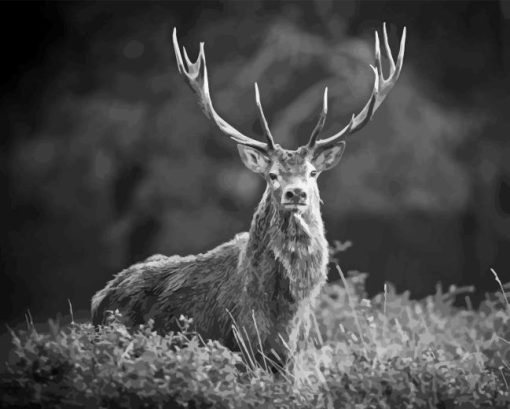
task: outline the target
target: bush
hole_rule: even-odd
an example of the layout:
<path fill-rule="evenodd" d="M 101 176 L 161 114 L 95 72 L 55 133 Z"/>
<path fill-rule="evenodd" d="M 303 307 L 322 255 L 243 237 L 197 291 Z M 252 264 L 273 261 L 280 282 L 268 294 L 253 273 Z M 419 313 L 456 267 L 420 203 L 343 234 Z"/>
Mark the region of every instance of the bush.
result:
<path fill-rule="evenodd" d="M 290 369 L 276 374 L 259 366 L 250 365 L 240 353 L 231 351 L 216 341 L 204 340 L 189 329 L 191 320 L 181 317 L 181 332 L 160 336 L 152 328 L 151 322 L 131 332 L 125 328 L 118 313 L 112 314 L 106 325 L 98 329 L 87 323 L 61 327 L 51 321 L 48 333 L 39 333 L 32 327 L 24 332 L 12 333 L 13 345 L 7 367 L 0 379 L 2 407 L 52 407 L 162 408 L 174 407 L 255 408 L 308 408 L 312 407 L 345 408 L 507 408 L 510 404 L 508 384 L 510 377 L 509 307 L 503 294 L 489 296 L 477 311 L 453 307 L 454 296 L 466 289 L 451 288 L 446 294 L 439 287 L 436 294 L 421 301 L 409 300 L 409 293 L 397 294 L 391 286 L 371 300 L 364 299 L 364 274 L 353 274 L 343 280 L 343 285 L 332 284 L 326 287 L 319 300 L 316 311 L 319 344 L 302 351 L 294 358 Z"/>

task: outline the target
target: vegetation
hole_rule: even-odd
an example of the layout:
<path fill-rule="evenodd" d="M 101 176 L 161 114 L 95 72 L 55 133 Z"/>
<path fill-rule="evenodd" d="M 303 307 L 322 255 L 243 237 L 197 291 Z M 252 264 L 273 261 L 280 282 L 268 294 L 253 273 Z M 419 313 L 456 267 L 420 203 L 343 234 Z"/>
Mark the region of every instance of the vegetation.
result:
<path fill-rule="evenodd" d="M 105 326 L 97 330 L 89 323 L 60 326 L 50 320 L 50 331 L 40 334 L 31 324 L 26 332 L 12 333 L 13 344 L 8 364 L 0 379 L 0 393 L 3 407 L 85 407 L 140 408 L 144 407 L 293 408 L 325 407 L 332 408 L 505 408 L 509 406 L 510 307 L 504 292 L 507 286 L 501 286 L 502 292 L 488 296 L 477 310 L 456 308 L 453 304 L 455 298 L 469 290 L 452 287 L 444 294 L 439 287 L 436 294 L 420 301 L 411 300 L 408 293 L 397 294 L 391 285 L 385 286 L 385 291 L 370 300 L 364 298 L 365 274 L 354 273 L 347 277 L 342 276 L 342 285 L 332 284 L 326 287 L 318 302 L 316 313 L 318 331 L 316 344 L 293 358 L 292 370 L 275 373 L 253 362 L 248 339 L 240 352 L 232 352 L 216 341 L 205 340 L 191 331 L 192 321 L 181 316 L 182 331 L 162 337 L 151 329 L 152 322 L 130 333 L 122 323 L 120 314 L 113 312 Z"/>

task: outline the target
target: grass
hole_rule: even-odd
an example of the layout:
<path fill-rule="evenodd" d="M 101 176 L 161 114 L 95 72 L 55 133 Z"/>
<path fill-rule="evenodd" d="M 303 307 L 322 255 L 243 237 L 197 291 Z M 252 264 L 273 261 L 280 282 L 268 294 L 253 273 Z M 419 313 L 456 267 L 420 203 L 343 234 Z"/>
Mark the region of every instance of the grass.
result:
<path fill-rule="evenodd" d="M 88 323 L 60 326 L 50 320 L 50 331 L 37 332 L 28 318 L 28 330 L 12 334 L 12 346 L 7 368 L 0 376 L 0 406 L 38 408 L 79 407 L 138 408 L 148 407 L 289 408 L 488 408 L 510 408 L 510 307 L 505 293 L 510 286 L 502 284 L 493 270 L 502 291 L 488 296 L 476 310 L 455 308 L 453 300 L 473 289 L 452 287 L 445 293 L 438 287 L 436 294 L 419 301 L 411 300 L 408 293 L 397 294 L 391 285 L 385 285 L 383 293 L 367 300 L 364 288 L 366 274 L 352 274 L 347 277 L 340 271 L 342 283 L 328 285 L 320 296 L 315 313 L 317 332 L 316 343 L 293 357 L 291 368 L 274 375 L 268 368 L 271 364 L 269 356 L 259 365 L 255 360 L 252 345 L 239 328 L 235 328 L 241 352 L 232 352 L 216 341 L 204 340 L 190 330 L 190 320 L 181 317 L 182 331 L 162 337 L 153 331 L 150 323 L 131 333 L 123 326 L 117 313 L 112 314 L 106 325 L 97 331 Z"/>

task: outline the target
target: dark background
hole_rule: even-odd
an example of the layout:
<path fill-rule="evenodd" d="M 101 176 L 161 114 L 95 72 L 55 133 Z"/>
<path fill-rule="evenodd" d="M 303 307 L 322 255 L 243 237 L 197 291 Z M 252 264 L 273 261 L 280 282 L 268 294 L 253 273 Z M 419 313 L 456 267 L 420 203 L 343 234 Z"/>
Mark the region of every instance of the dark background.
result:
<path fill-rule="evenodd" d="M 397 85 L 368 126 L 350 138 L 341 165 L 320 178 L 324 217 L 328 239 L 354 242 L 339 260 L 344 270 L 369 271 L 368 287 L 371 293 L 381 291 L 385 280 L 419 298 L 435 290 L 435 283 L 475 284 L 481 293 L 497 288 L 489 269 L 493 266 L 504 282 L 510 280 L 510 75 L 510 4 L 502 1 L 401 2 L 391 1 L 317 1 L 189 2 L 0 3 L 1 75 L 1 247 L 0 320 L 15 326 L 29 309 L 37 322 L 67 311 L 69 298 L 78 314 L 86 317 L 90 298 L 115 272 L 153 253 L 182 254 L 203 252 L 247 229 L 263 188 L 262 179 L 243 167 L 234 145 L 205 119 L 192 93 L 178 75 L 169 36 L 176 25 L 181 42 L 195 59 L 199 42 L 205 40 L 212 97 L 219 112 L 242 132 L 260 136 L 252 85 L 258 81 L 265 110 L 277 142 L 292 150 L 307 140 L 320 108 L 323 86 L 330 86 L 330 110 L 324 136 L 339 130 L 364 104 L 371 92 L 374 32 L 386 20 L 395 54 L 403 25 L 407 26 L 408 36 L 404 69 Z"/>

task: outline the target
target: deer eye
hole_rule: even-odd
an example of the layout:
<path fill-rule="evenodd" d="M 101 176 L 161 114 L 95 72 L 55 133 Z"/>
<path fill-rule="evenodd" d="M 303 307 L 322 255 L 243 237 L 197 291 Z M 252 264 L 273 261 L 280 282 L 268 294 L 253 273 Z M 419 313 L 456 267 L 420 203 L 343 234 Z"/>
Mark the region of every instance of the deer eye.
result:
<path fill-rule="evenodd" d="M 310 172 L 310 176 L 313 177 L 317 176 L 317 172 L 316 170 L 313 170 Z"/>
<path fill-rule="evenodd" d="M 269 178 L 274 181 L 275 180 L 277 180 L 278 176 L 276 173 L 270 172 L 269 174 Z"/>

